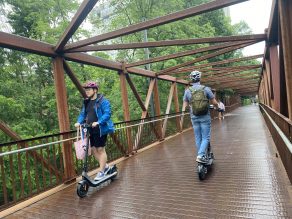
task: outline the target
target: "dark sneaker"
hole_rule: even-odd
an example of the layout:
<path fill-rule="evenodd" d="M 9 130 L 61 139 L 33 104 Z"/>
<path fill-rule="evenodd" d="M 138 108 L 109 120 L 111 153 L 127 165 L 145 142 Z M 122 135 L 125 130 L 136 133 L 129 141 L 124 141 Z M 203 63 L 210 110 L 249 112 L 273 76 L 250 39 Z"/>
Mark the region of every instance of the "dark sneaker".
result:
<path fill-rule="evenodd" d="M 208 163 L 208 158 L 207 158 L 204 156 L 197 156 L 197 157 L 196 161 L 200 163 Z"/>

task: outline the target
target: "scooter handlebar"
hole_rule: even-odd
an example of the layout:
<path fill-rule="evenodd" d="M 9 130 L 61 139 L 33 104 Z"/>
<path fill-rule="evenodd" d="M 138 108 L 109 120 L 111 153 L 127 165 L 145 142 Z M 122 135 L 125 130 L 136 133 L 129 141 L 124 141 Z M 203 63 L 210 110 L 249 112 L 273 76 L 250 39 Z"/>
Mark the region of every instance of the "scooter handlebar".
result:
<path fill-rule="evenodd" d="M 91 128 L 92 127 L 92 123 L 86 124 L 88 123 L 84 123 L 79 125 L 83 128 Z"/>

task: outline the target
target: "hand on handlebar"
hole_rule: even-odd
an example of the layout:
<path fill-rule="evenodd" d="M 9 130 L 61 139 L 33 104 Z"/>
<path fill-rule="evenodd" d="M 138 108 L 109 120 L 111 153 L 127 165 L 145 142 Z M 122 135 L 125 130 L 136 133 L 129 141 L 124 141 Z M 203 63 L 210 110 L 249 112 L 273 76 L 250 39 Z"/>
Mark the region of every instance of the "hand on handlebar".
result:
<path fill-rule="evenodd" d="M 98 126 L 100 124 L 97 122 L 93 122 L 91 126 L 94 127 Z"/>

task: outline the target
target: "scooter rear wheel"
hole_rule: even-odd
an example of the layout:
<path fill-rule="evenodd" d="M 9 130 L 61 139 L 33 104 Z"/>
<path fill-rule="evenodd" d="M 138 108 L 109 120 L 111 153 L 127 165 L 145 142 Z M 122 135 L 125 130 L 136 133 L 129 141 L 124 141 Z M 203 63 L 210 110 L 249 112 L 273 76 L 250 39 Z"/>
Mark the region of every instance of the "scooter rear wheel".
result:
<path fill-rule="evenodd" d="M 206 177 L 206 172 L 205 168 L 207 168 L 202 165 L 199 165 L 198 168 L 198 175 L 200 180 L 204 180 Z"/>
<path fill-rule="evenodd" d="M 77 188 L 77 194 L 80 198 L 84 198 L 86 196 L 89 189 L 89 184 L 85 181 L 81 181 L 83 182 L 78 183 Z"/>

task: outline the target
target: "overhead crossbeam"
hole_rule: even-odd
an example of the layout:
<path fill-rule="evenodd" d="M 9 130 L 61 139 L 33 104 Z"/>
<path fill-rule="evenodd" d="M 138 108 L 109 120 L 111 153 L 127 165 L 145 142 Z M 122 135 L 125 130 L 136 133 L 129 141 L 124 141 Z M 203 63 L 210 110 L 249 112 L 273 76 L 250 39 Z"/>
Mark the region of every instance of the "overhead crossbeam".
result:
<path fill-rule="evenodd" d="M 238 49 L 243 48 L 247 46 L 249 46 L 258 42 L 259 41 L 253 41 L 253 42 L 240 45 L 236 46 L 234 46 L 223 49 L 217 51 L 200 57 L 195 59 L 178 65 L 171 67 L 165 69 L 157 73 L 158 75 L 165 74 L 169 72 L 173 71 L 182 67 L 190 65 L 204 60 L 230 52 Z"/>
<path fill-rule="evenodd" d="M 80 52 L 97 51 L 120 50 L 130 49 L 147 48 L 159 47 L 176 46 L 191 45 L 195 44 L 214 43 L 232 42 L 236 41 L 257 40 L 263 40 L 267 39 L 266 34 L 252 34 L 254 35 L 226 36 L 219 37 L 197 38 L 190 39 L 168 40 L 163 41 L 147 42 L 140 42 L 132 43 L 118 44 L 100 45 L 86 46 L 79 48 L 66 51 L 68 52 Z"/>
<path fill-rule="evenodd" d="M 180 20 L 197 15 L 207 12 L 230 6 L 239 3 L 247 1 L 248 0 L 219 0 L 213 1 L 208 3 L 193 7 L 180 11 L 163 16 L 133 25 L 117 30 L 103 34 L 84 40 L 74 43 L 70 44 L 65 47 L 65 50 L 75 49 L 84 46 L 104 41 L 118 37 L 126 35 L 150 28 Z"/>
<path fill-rule="evenodd" d="M 209 63 L 192 66 L 181 68 L 176 70 L 172 72 L 169 72 L 167 73 L 168 75 L 173 74 L 178 74 L 188 72 L 197 69 L 201 69 L 207 67 L 219 65 L 231 63 L 244 61 L 252 59 L 262 58 L 264 54 L 258 54 L 260 55 L 249 56 L 240 58 L 230 59 L 225 60 L 216 62 L 211 62 Z"/>
<path fill-rule="evenodd" d="M 186 56 L 194 55 L 195 54 L 210 51 L 212 51 L 229 47 L 231 46 L 240 45 L 244 43 L 252 42 L 250 41 L 242 41 L 244 42 L 227 43 L 216 45 L 209 46 L 192 50 L 186 51 L 181 52 L 163 56 L 153 58 L 136 62 L 132 63 L 126 64 L 126 68 L 130 67 L 139 66 L 151 63 L 159 62 L 171 59 L 178 58 Z"/>
<path fill-rule="evenodd" d="M 12 49 L 31 53 L 50 57 L 54 57 L 58 55 L 54 52 L 54 46 L 50 44 L 31 39 L 24 37 L 18 36 L 16 35 L 3 32 L 0 31 L 0 47 Z"/>
<path fill-rule="evenodd" d="M 99 0 L 84 0 L 80 6 L 78 10 L 72 19 L 69 25 L 64 32 L 62 36 L 58 42 L 55 48 L 55 50 L 57 53 L 62 51 L 64 47 L 69 40 L 76 31 L 81 24 L 87 16 L 97 2 Z"/>

